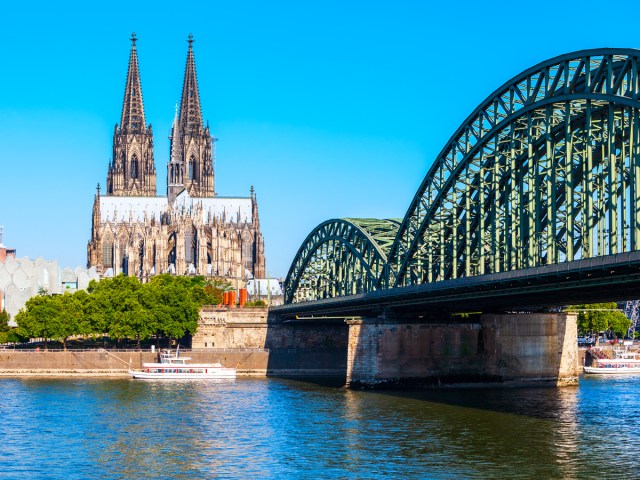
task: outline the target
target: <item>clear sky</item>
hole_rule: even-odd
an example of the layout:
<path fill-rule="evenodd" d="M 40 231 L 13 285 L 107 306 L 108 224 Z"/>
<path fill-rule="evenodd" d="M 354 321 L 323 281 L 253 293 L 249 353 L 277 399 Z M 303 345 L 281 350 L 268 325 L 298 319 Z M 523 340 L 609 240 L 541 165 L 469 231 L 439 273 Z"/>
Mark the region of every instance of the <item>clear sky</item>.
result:
<path fill-rule="evenodd" d="M 348 217 L 402 218 L 429 167 L 454 131 L 483 99 L 512 77 L 531 66 L 559 54 L 595 47 L 640 47 L 636 2 L 465 2 L 389 1 L 121 2 L 4 2 L 0 34 L 0 224 L 5 226 L 5 245 L 17 249 L 18 256 L 43 257 L 71 267 L 86 264 L 86 246 L 90 236 L 92 203 L 97 182 L 105 186 L 114 125 L 119 122 L 132 32 L 136 32 L 146 117 L 154 129 L 158 194 L 166 195 L 166 165 L 169 155 L 168 136 L 176 104 L 180 99 L 189 32 L 195 36 L 194 47 L 203 113 L 217 139 L 216 190 L 221 195 L 248 195 L 251 184 L 256 188 L 270 274 L 283 277 L 306 234 L 325 219 Z"/>

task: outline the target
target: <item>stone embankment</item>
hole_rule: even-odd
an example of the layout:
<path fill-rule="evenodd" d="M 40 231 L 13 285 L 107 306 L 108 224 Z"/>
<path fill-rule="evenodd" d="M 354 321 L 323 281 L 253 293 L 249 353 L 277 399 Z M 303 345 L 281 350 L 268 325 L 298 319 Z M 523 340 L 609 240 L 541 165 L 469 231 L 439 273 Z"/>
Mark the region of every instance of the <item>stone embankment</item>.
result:
<path fill-rule="evenodd" d="M 72 350 L 64 351 L 51 351 L 17 350 L 5 349 L 0 351 L 0 376 L 78 376 L 127 377 L 129 368 L 137 369 L 141 368 L 143 362 L 153 362 L 158 360 L 157 354 L 148 350 L 144 351 L 136 350 L 126 351 L 90 350 L 76 351 Z M 210 349 L 206 352 L 184 351 L 184 355 L 190 357 L 192 363 L 220 363 L 224 366 L 237 368 L 238 376 L 264 376 L 267 370 L 268 352 L 260 349 L 224 349 L 214 350 Z"/>

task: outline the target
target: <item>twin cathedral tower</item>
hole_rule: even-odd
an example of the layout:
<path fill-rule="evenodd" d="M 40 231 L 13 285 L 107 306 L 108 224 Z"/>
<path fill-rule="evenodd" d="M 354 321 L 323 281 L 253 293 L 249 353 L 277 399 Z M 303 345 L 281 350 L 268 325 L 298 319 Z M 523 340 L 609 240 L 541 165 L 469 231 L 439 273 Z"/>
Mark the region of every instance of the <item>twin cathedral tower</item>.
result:
<path fill-rule="evenodd" d="M 260 229 L 257 200 L 252 186 L 249 197 L 223 197 L 216 194 L 213 164 L 215 153 L 209 127 L 203 124 L 193 49 L 193 38 L 190 34 L 180 106 L 175 115 L 170 138 L 170 157 L 167 167 L 167 196 L 157 196 L 152 126 L 146 124 L 136 45 L 137 37 L 133 34 L 120 124 L 115 127 L 113 139 L 113 155 L 108 167 L 106 194 L 101 195 L 99 186 L 94 200 L 91 239 L 88 244 L 88 267 L 95 266 L 101 276 L 109 277 L 122 273 L 136 276 L 144 280 L 153 275 L 167 272 L 180 275 L 191 274 L 225 277 L 240 286 L 249 278 L 264 278 L 266 273 L 263 238 Z"/>

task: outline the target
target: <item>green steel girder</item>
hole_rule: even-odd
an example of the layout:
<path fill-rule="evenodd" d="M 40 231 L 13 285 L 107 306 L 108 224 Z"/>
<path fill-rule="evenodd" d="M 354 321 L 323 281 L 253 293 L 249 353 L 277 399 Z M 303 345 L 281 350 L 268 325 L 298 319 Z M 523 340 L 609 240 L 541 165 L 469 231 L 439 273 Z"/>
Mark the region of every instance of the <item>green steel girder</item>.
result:
<path fill-rule="evenodd" d="M 483 101 L 454 134 L 432 164 L 401 223 L 368 219 L 331 220 L 320 225 L 309 235 L 296 255 L 285 284 L 285 303 L 291 303 L 516 270 L 640 250 L 640 51 L 628 49 L 597 49 L 564 55 L 537 65 L 510 80 Z"/>
<path fill-rule="evenodd" d="M 331 219 L 316 227 L 306 238 L 295 257 L 286 279 L 284 295 L 286 303 L 330 298 L 339 295 L 362 293 L 374 290 L 377 286 L 386 266 L 386 255 L 390 248 L 400 223 L 399 220 L 357 219 Z"/>
<path fill-rule="evenodd" d="M 530 143 L 532 147 L 517 155 L 506 156 L 503 151 L 487 157 L 485 168 L 493 174 L 497 166 L 509 162 L 519 167 L 519 171 L 513 168 L 504 168 L 494 190 L 495 195 L 491 196 L 484 202 L 482 210 L 486 215 L 493 214 L 496 207 L 490 201 L 497 200 L 497 209 L 516 211 L 517 217 L 500 215 L 495 219 L 486 220 L 502 225 L 513 224 L 526 224 L 540 233 L 530 238 L 529 229 L 521 228 L 521 245 L 514 247 L 515 242 L 508 242 L 500 247 L 507 250 L 502 261 L 506 266 L 495 271 L 509 270 L 547 263 L 547 250 L 552 249 L 565 255 L 573 249 L 579 248 L 581 237 L 567 243 L 563 238 L 566 229 L 563 223 L 555 221 L 556 207 L 560 207 L 559 214 L 564 214 L 562 209 L 566 204 L 566 181 L 557 182 L 555 176 L 546 174 L 554 170 L 549 159 L 544 154 L 550 140 L 553 145 L 564 139 L 566 127 L 563 122 L 558 128 L 552 128 L 539 138 L 535 138 Z M 478 249 L 478 219 L 475 210 L 479 208 L 477 191 L 480 180 L 479 174 L 470 175 L 468 169 L 471 163 L 463 165 L 466 173 L 463 177 L 466 181 L 460 188 L 456 188 L 456 177 L 452 176 L 434 199 L 426 216 L 432 222 L 425 227 L 431 231 L 425 233 L 420 246 L 424 251 L 428 248 L 434 251 L 433 255 L 450 258 L 441 277 L 436 271 L 428 271 L 426 281 L 463 277 L 478 274 L 478 255 L 473 255 Z M 553 194 L 548 197 L 555 201 L 553 210 L 546 209 L 547 199 L 542 195 L 537 195 L 537 211 L 530 223 L 525 221 L 532 211 L 528 204 L 522 202 L 517 189 L 514 193 L 513 185 L 523 187 L 522 183 L 513 182 L 513 178 L 526 179 L 527 170 L 522 165 L 541 165 L 541 159 L 548 164 L 540 175 L 528 175 L 537 191 L 544 187 Z M 578 189 L 582 189 L 584 177 L 582 165 L 578 163 L 571 170 Z M 466 228 L 455 238 L 451 228 L 437 224 L 442 218 Z M 438 245 L 431 245 L 427 239 L 435 232 L 445 232 Z M 593 156 L 593 165 L 597 168 L 602 163 L 597 151 Z M 574 134 L 582 131 L 577 127 L 583 119 L 579 118 L 573 121 Z M 618 135 L 614 143 L 616 149 L 625 148 Z M 553 231 L 544 227 L 548 221 L 560 230 Z M 523 245 L 533 246 L 525 256 L 523 251 Z M 547 229 L 550 236 L 544 242 L 541 237 Z M 574 194 L 574 203 L 581 206 L 581 199 Z M 491 265 L 487 264 L 483 273 L 492 272 Z M 619 189 L 611 195 L 618 196 L 623 193 Z M 625 170 L 620 172 L 625 179 L 629 173 Z M 457 194 L 465 201 L 455 202 Z M 442 250 L 448 245 L 449 249 L 445 254 Z M 469 190 L 474 193 L 463 197 Z M 518 204 L 526 208 L 517 210 Z M 528 200 L 535 196 L 528 194 Z M 478 172 L 482 166 L 476 165 Z M 607 117 L 601 116 L 599 122 Z M 521 223 L 516 220 L 525 218 Z M 467 237 L 466 232 L 472 232 Z"/>
<path fill-rule="evenodd" d="M 580 52 L 547 61 L 514 78 L 482 103 L 452 137 L 426 176 L 405 217 L 389 256 L 388 269 L 380 287 L 402 286 L 465 276 L 497 272 L 538 265 L 541 258 L 557 262 L 589 257 L 594 254 L 592 235 L 599 235 L 595 254 L 617 253 L 624 242 L 629 247 L 638 245 L 637 232 L 630 228 L 633 222 L 637 227 L 638 200 L 630 195 L 630 190 L 637 191 L 638 80 L 639 51 L 605 49 Z M 607 166 L 607 180 L 594 195 L 594 181 L 603 177 L 602 164 Z M 543 138 L 547 144 L 543 155 L 533 149 Z M 592 164 L 596 147 L 602 160 L 599 166 Z M 460 207 L 464 203 L 464 215 L 454 215 L 454 206 Z M 589 248 L 575 251 L 574 244 L 588 243 Z M 565 137 L 552 136 L 552 131 L 563 128 Z M 464 256 L 456 255 L 460 245 L 465 249 Z M 620 221 L 625 215 L 629 220 L 623 226 Z M 580 126 L 574 121 L 582 118 Z M 601 208 L 594 209 L 593 201 Z M 620 234 L 626 224 L 625 235 Z"/>

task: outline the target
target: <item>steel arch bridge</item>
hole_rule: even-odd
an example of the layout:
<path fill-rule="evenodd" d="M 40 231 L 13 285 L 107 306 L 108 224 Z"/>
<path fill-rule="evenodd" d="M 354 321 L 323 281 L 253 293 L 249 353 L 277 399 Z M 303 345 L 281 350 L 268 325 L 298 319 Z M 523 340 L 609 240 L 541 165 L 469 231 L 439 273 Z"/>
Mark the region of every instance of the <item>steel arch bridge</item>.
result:
<path fill-rule="evenodd" d="M 287 303 L 314 300 L 367 292 L 376 289 L 380 278 L 383 276 L 387 263 L 387 254 L 396 236 L 401 220 L 387 219 L 383 220 L 373 219 L 333 219 L 322 223 L 308 235 L 295 257 L 285 284 L 285 298 Z"/>
<path fill-rule="evenodd" d="M 640 250 L 640 51 L 629 49 L 596 49 L 559 56 L 538 65 L 511 79 L 481 103 L 455 132 L 428 170 L 402 222 L 334 220 L 319 225 L 304 241 L 293 262 L 285 283 L 285 304 L 307 301 L 549 265 Z M 378 222 L 386 227 L 380 236 L 367 228 Z"/>

